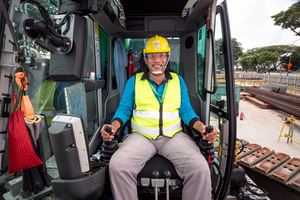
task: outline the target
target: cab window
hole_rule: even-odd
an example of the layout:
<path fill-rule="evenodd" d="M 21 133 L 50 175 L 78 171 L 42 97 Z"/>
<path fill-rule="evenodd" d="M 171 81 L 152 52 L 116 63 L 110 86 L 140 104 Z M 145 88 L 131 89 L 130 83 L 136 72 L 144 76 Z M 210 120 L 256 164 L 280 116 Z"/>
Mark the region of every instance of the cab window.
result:
<path fill-rule="evenodd" d="M 125 44 L 125 47 L 127 51 L 131 50 L 133 55 L 134 55 L 133 62 L 134 66 L 138 69 L 140 69 L 140 56 L 143 51 L 143 50 L 145 47 L 147 39 L 143 39 L 139 38 L 140 39 L 132 38 L 128 38 L 124 40 Z M 180 38 L 176 37 L 166 37 L 167 40 L 171 49 L 170 66 L 171 69 L 178 73 L 179 73 L 180 55 Z"/>
<path fill-rule="evenodd" d="M 197 35 L 198 39 L 197 46 L 197 69 L 198 75 L 197 73 L 198 79 L 198 88 L 199 94 L 203 99 L 205 98 L 204 87 L 204 83 L 206 60 L 206 24 L 198 30 L 198 34 Z"/>

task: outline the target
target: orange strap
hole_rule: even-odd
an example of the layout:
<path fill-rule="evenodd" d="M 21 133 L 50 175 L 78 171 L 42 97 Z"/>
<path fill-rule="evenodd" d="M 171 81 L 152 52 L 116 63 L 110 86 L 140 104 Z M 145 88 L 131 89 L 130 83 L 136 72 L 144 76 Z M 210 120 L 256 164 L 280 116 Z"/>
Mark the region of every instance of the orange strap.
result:
<path fill-rule="evenodd" d="M 19 73 L 15 73 L 16 78 L 15 79 L 16 82 L 21 89 L 22 90 L 24 91 L 27 90 L 27 78 L 24 74 L 23 72 L 17 72 Z"/>
<path fill-rule="evenodd" d="M 33 120 L 35 116 L 34 117 L 34 112 L 33 107 L 30 100 L 28 95 L 24 95 L 22 98 L 21 110 L 24 112 L 24 116 L 26 116 L 28 120 Z"/>

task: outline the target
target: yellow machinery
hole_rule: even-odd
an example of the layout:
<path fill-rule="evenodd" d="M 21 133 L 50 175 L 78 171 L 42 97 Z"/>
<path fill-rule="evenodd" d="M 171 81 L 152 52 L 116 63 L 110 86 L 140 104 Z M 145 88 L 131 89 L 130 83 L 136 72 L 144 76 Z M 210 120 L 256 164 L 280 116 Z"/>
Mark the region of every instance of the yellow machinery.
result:
<path fill-rule="evenodd" d="M 299 128 L 300 126 L 300 124 L 296 122 L 296 120 L 292 114 L 291 118 L 287 118 L 284 123 L 279 136 L 278 141 L 279 143 L 280 138 L 283 137 L 287 137 L 287 144 L 288 142 L 292 143 L 292 141 L 296 142 L 298 144 L 300 144 L 300 143 L 293 138 L 294 125 L 296 124 Z M 287 133 L 285 133 L 282 135 L 283 130 L 285 125 L 287 124 L 285 123 L 290 123 L 289 131 L 287 135 Z"/>

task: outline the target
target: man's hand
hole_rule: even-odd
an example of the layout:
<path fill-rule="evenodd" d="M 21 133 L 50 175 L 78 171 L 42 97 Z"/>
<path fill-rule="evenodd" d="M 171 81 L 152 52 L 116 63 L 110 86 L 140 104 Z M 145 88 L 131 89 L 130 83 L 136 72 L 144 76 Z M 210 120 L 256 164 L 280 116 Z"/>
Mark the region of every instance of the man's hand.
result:
<path fill-rule="evenodd" d="M 217 135 L 217 131 L 215 127 L 213 126 L 212 125 L 213 129 L 210 133 L 207 133 L 206 131 L 206 127 L 207 127 L 209 126 L 205 126 L 204 130 L 201 131 L 203 138 L 203 139 L 208 141 L 208 143 L 214 143 L 216 140 Z"/>
<path fill-rule="evenodd" d="M 208 143 L 214 143 L 216 140 L 217 135 L 217 131 L 215 127 L 213 126 L 212 125 L 213 129 L 212 132 L 208 133 L 206 133 L 206 127 L 207 127 L 209 126 L 205 126 L 201 121 L 198 121 L 194 123 L 193 128 L 202 134 L 203 138 L 203 139 L 208 141 Z"/>
<path fill-rule="evenodd" d="M 114 137 L 114 135 L 120 127 L 120 123 L 117 121 L 113 121 L 112 124 L 104 124 L 102 127 L 101 131 L 101 135 L 104 141 L 111 141 Z M 107 132 L 105 129 L 106 125 L 107 126 L 111 128 L 111 132 Z"/>

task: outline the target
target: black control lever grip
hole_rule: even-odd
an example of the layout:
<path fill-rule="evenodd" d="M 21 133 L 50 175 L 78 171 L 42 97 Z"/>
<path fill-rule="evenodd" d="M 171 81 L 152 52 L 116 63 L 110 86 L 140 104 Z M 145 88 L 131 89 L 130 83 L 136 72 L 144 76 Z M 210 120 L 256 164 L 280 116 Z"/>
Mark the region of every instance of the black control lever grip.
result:
<path fill-rule="evenodd" d="M 209 126 L 211 125 L 208 126 L 204 129 L 207 131 L 203 134 L 205 135 L 212 132 L 213 130 L 213 126 Z"/>
<path fill-rule="evenodd" d="M 104 129 L 108 134 L 109 132 L 109 135 L 113 135 L 112 130 L 111 132 L 111 127 L 109 126 L 105 126 Z M 118 131 L 114 134 L 114 138 L 117 139 L 118 139 L 119 135 L 120 135 L 120 131 Z"/>
<path fill-rule="evenodd" d="M 104 130 L 110 134 L 108 135 L 112 135 L 111 128 L 112 127 L 106 126 L 105 125 Z"/>
<path fill-rule="evenodd" d="M 200 139 L 200 144 L 199 142 L 200 148 L 200 150 L 201 152 L 208 161 L 210 164 L 210 160 L 213 160 L 214 156 L 214 148 L 213 144 L 208 143 L 208 141 L 206 140 Z M 213 130 L 213 126 L 210 126 L 210 125 L 205 128 L 206 132 L 202 134 L 205 135 L 212 132 Z"/>

